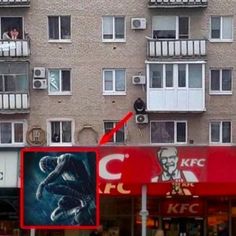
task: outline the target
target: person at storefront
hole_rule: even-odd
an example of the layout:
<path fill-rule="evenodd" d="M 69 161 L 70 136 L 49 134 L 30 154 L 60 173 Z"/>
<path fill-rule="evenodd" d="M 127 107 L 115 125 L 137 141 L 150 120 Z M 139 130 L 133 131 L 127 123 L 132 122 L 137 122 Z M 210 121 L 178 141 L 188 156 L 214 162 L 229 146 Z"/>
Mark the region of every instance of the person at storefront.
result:
<path fill-rule="evenodd" d="M 225 224 L 220 224 L 218 228 L 218 236 L 229 236 L 228 230 Z"/>
<path fill-rule="evenodd" d="M 163 147 L 158 151 L 157 156 L 158 161 L 162 167 L 162 171 L 161 175 L 156 176 L 152 177 L 151 182 L 164 182 L 168 181 L 185 182 L 198 182 L 198 180 L 194 173 L 191 171 L 178 169 L 178 164 L 179 158 L 177 153 L 177 149 L 174 147 Z"/>
<path fill-rule="evenodd" d="M 36 193 L 36 200 L 42 200 L 43 196 L 43 192 L 45 191 L 56 196 L 60 196 L 57 206 L 51 214 L 50 218 L 53 222 L 64 221 L 72 217 L 72 223 L 76 225 L 95 225 L 95 188 L 93 188 L 93 184 L 90 176 L 87 170 L 83 161 L 74 155 L 69 153 L 66 153 L 59 156 L 45 156 L 40 159 L 39 164 L 40 170 L 48 175 L 38 186 Z"/>

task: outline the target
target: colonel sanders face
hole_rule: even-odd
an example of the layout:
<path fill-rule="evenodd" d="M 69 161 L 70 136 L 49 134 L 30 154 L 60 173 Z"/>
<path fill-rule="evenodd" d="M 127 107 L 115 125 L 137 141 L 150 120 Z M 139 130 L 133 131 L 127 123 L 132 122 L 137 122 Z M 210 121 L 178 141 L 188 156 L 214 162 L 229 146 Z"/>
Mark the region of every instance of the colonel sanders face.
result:
<path fill-rule="evenodd" d="M 162 148 L 158 153 L 159 159 L 164 171 L 171 174 L 177 169 L 178 158 L 177 154 L 177 150 L 174 148 Z"/>

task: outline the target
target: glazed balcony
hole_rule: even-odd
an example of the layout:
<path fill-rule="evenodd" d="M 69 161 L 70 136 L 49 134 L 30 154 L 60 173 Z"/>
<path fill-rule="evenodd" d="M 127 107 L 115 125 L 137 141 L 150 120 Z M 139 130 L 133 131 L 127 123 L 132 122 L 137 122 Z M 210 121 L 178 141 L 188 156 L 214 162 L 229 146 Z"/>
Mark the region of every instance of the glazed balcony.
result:
<path fill-rule="evenodd" d="M 207 7 L 208 3 L 208 0 L 149 0 L 149 2 L 148 4 L 150 8 L 198 8 Z"/>
<path fill-rule="evenodd" d="M 20 39 L 18 40 L 0 40 L 0 57 L 28 57 L 30 54 L 30 44 L 28 39 Z"/>
<path fill-rule="evenodd" d="M 13 92 L 11 93 L 0 93 L 0 113 L 28 113 L 29 111 L 29 95 L 26 91 L 25 93 L 19 92 Z"/>
<path fill-rule="evenodd" d="M 206 56 L 206 40 L 202 39 L 198 40 L 199 39 L 178 39 L 164 40 L 154 39 L 148 38 L 147 49 L 147 57 L 148 59 L 163 58 L 178 58 L 176 59 L 185 58 L 190 58 L 194 59 L 203 58 Z"/>
<path fill-rule="evenodd" d="M 30 0 L 0 0 L 0 7 L 30 7 Z"/>

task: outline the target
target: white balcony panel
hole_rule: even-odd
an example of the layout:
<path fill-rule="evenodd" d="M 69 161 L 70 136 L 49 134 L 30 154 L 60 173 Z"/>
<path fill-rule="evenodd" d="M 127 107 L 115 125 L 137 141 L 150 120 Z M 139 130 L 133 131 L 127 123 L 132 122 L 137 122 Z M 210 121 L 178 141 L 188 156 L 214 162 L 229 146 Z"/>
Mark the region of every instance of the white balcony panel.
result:
<path fill-rule="evenodd" d="M 151 89 L 151 88 L 147 90 L 147 110 L 150 111 L 160 111 L 160 112 L 164 111 L 185 112 L 204 111 L 204 93 L 203 89 L 190 89 L 186 88 L 170 89 Z"/>
<path fill-rule="evenodd" d="M 0 40 L 0 57 L 23 57 L 28 56 L 30 55 L 29 42 L 28 40 L 18 40 L 14 41 L 4 40 Z"/>
<path fill-rule="evenodd" d="M 24 110 L 29 109 L 29 101 L 28 94 L 26 93 L 24 94 L 0 94 L 0 110 L 20 110 Z"/>
<path fill-rule="evenodd" d="M 203 92 L 202 89 L 189 89 L 189 107 L 195 107 L 195 110 L 199 110 L 199 111 L 203 110 L 204 106 Z"/>
<path fill-rule="evenodd" d="M 204 40 L 164 40 L 148 39 L 148 49 L 147 53 L 148 53 L 147 57 L 189 57 L 193 58 L 196 57 L 198 58 L 202 56 L 206 56 L 206 41 Z"/>

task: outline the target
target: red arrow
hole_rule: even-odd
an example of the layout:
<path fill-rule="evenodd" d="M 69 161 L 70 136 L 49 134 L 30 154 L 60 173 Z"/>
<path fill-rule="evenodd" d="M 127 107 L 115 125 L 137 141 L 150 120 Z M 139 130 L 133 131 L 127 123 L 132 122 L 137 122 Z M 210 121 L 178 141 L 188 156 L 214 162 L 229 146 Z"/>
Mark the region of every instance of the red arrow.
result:
<path fill-rule="evenodd" d="M 115 127 L 108 132 L 103 135 L 99 142 L 99 145 L 102 145 L 108 142 L 109 142 L 109 141 L 112 137 L 114 133 L 118 131 L 119 129 L 123 127 L 126 122 L 131 118 L 133 114 L 132 112 L 128 112 L 125 117 L 120 120 L 115 126 Z"/>

